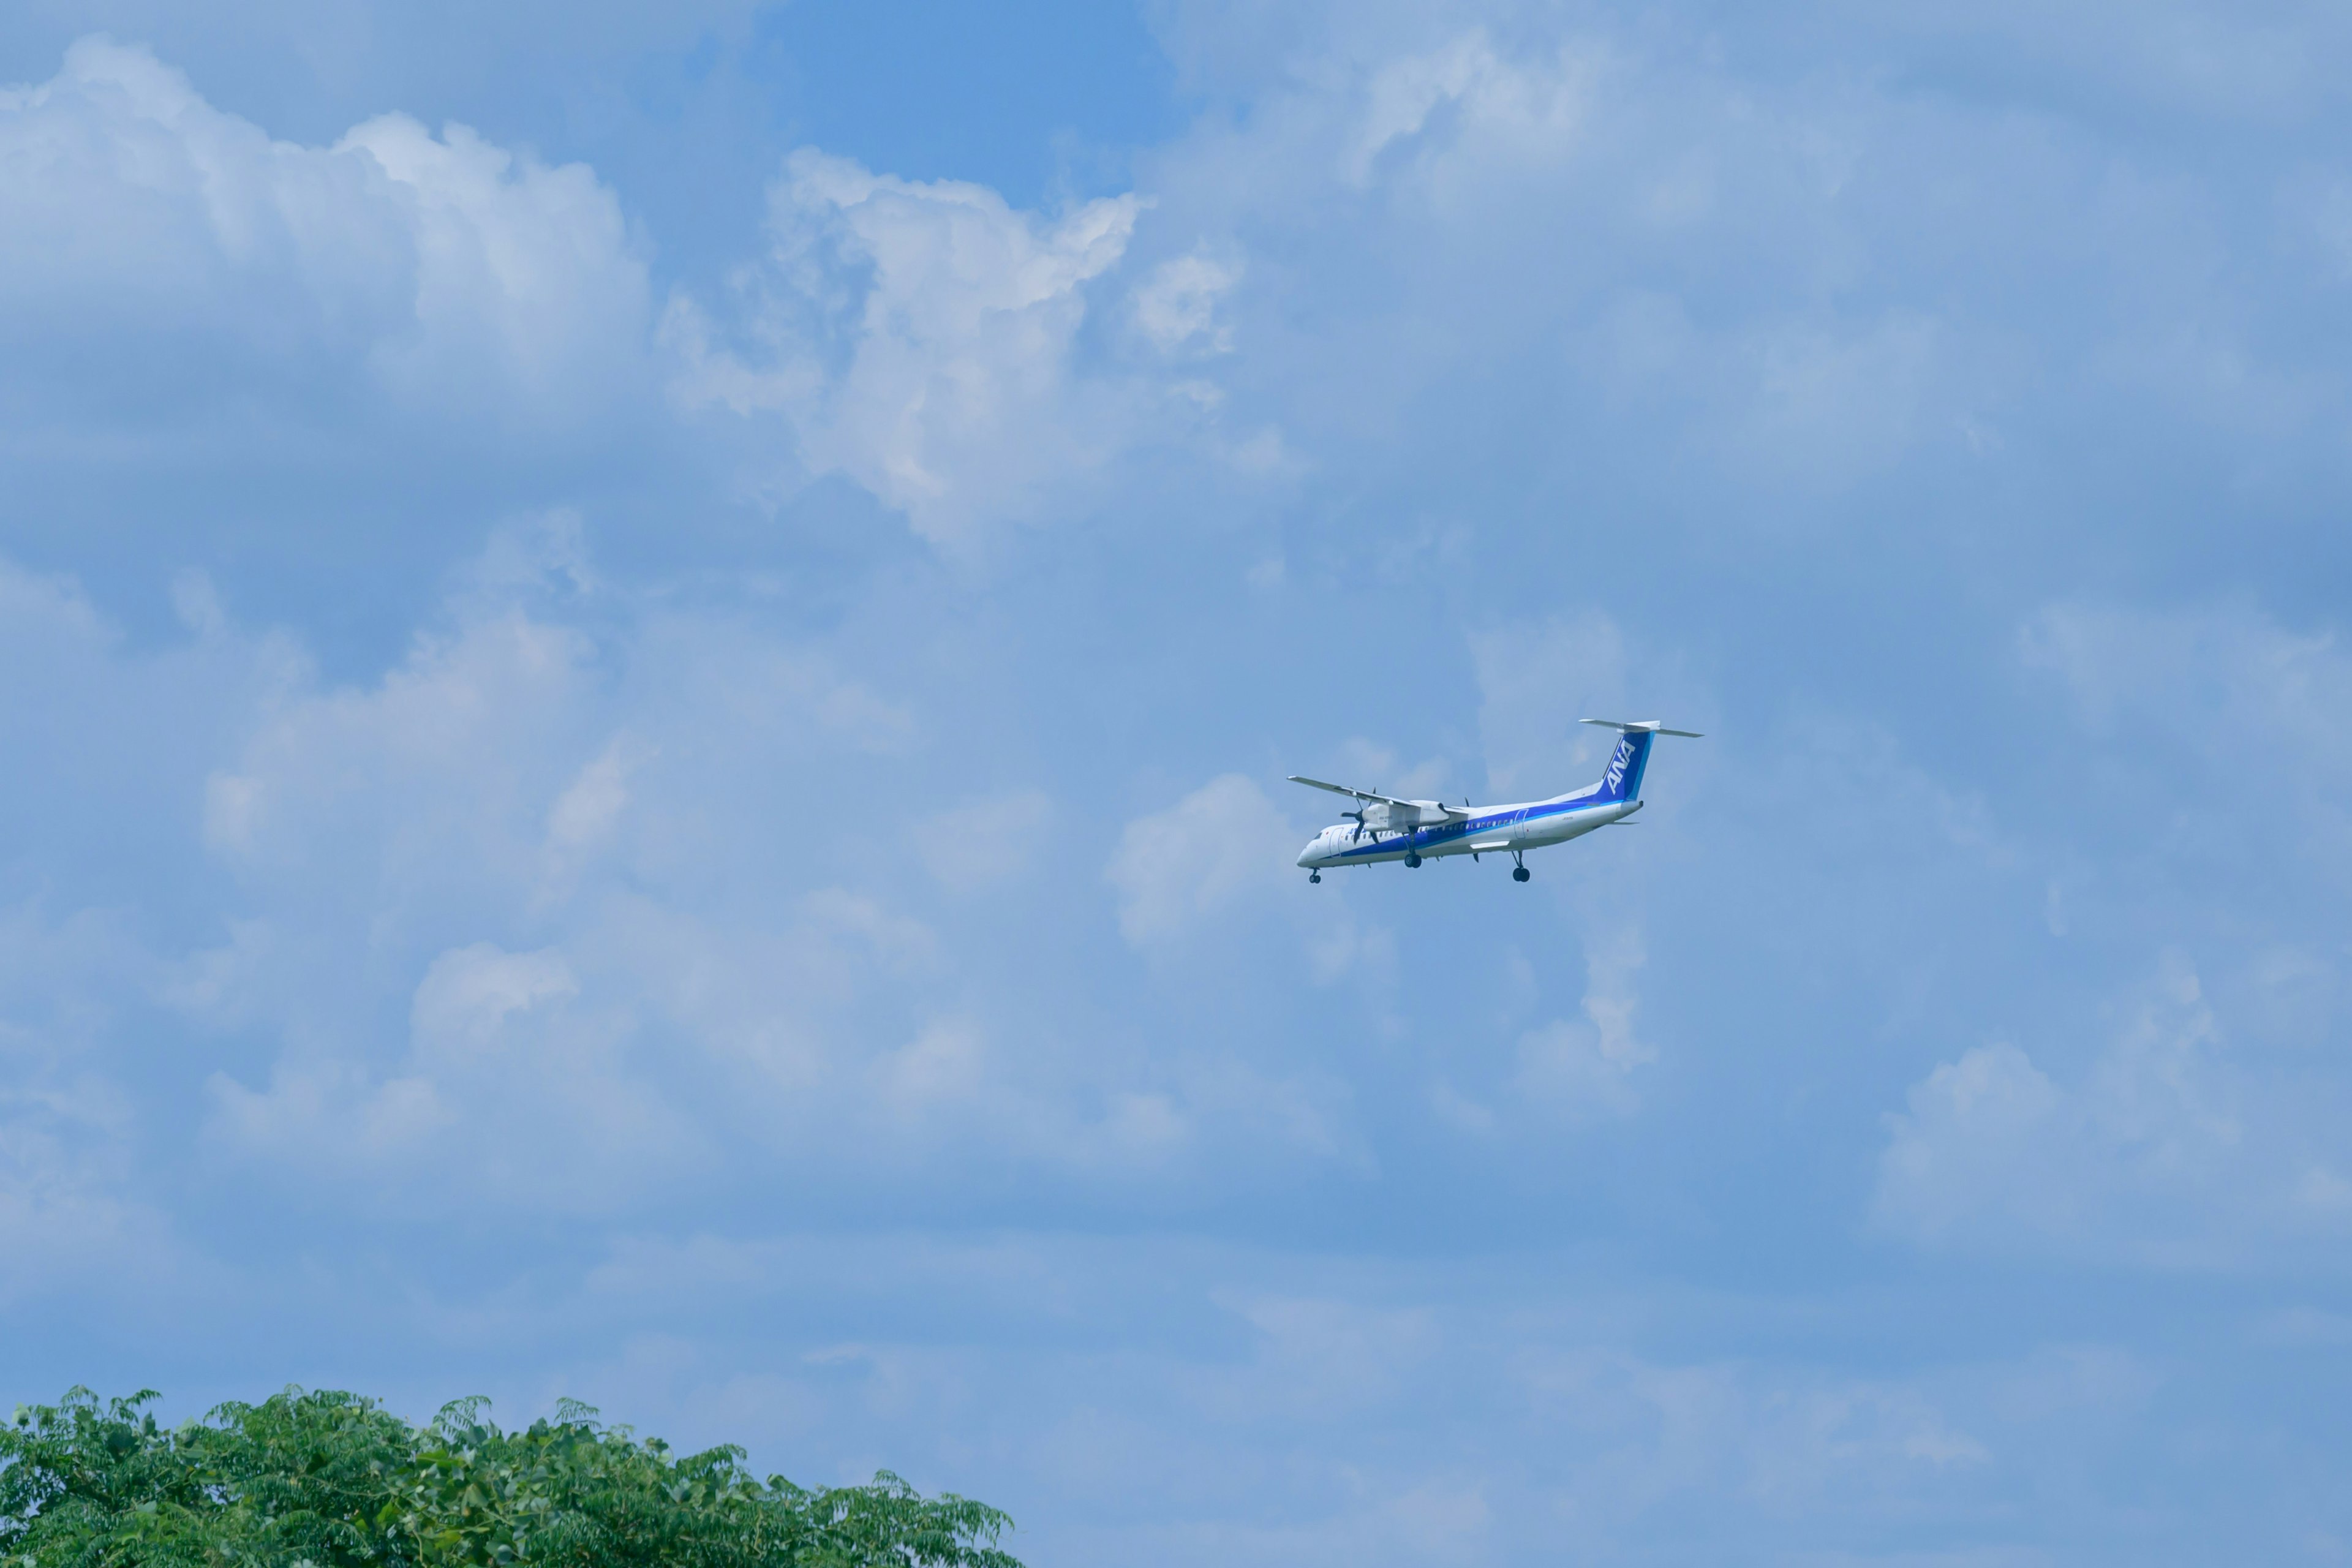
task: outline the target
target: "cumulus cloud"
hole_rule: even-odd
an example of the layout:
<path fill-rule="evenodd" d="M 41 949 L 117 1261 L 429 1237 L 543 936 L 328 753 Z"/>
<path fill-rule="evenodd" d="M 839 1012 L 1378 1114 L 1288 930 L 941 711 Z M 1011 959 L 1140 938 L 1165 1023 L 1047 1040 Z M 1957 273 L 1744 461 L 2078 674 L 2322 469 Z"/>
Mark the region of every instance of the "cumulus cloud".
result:
<path fill-rule="evenodd" d="M 1224 354 L 1234 351 L 1233 326 L 1218 320 L 1219 300 L 1240 281 L 1242 269 L 1199 250 L 1160 263 L 1135 289 L 1131 304 L 1137 328 L 1160 353 Z"/>
<path fill-rule="evenodd" d="M 1129 822 L 1105 875 L 1118 894 L 1119 927 L 1129 944 L 1142 950 L 1173 942 L 1202 923 L 1231 914 L 1254 899 L 1272 894 L 1290 881 L 1289 868 L 1304 840 L 1255 782 L 1242 774 L 1223 774 L 1164 810 Z"/>
<path fill-rule="evenodd" d="M 2095 47 L 2096 24 L 1913 16 L 1837 29 L 1853 68 L 1832 81 L 1767 41 L 1787 17 L 1702 27 L 1587 13 L 1538 23 L 1507 6 L 1289 5 L 1264 17 L 1199 2 L 1172 6 L 1161 30 L 1181 67 L 1253 106 L 1246 117 L 1206 117 L 1156 164 L 1157 222 L 1246 237 L 1258 265 L 1240 326 L 1245 343 L 1278 336 L 1284 361 L 1230 377 L 1237 395 L 1279 384 L 1288 446 L 1316 468 L 1425 485 L 1433 465 L 1475 492 L 1488 452 L 1460 408 L 1502 423 L 1569 505 L 1564 528 L 1641 516 L 1643 532 L 1706 535 L 1885 524 L 1888 484 L 1909 464 L 1934 464 L 1938 486 L 1973 483 L 2009 452 L 2066 460 L 2087 438 L 2128 446 L 2154 417 L 2176 427 L 2203 459 L 2238 445 L 2263 451 L 2264 490 L 2291 490 L 2337 464 L 2302 444 L 2305 432 L 2342 425 L 2345 393 L 2292 322 L 2325 309 L 2341 276 L 2327 174 L 2296 171 L 2277 207 L 2296 238 L 2273 249 L 2273 184 L 2298 158 L 2208 184 L 2097 105 L 2134 100 L 2162 114 L 2190 109 L 2158 60 L 2200 58 L 2209 27 L 2213 64 L 2335 49 L 2315 29 L 2224 26 L 2179 7 L 2145 34 L 2177 40 L 2149 53 Z M 1992 40 L 2048 68 L 2021 120 L 2011 90 L 1979 78 L 1946 95 L 1891 86 L 1973 58 Z M 1524 369 L 1519 399 L 1486 397 L 1501 364 Z M 1421 429 L 1448 433 L 1429 446 L 1396 438 Z M 1729 489 L 1696 501 L 1698 476 Z M 1318 280 L 1346 278 L 1344 302 Z"/>
<path fill-rule="evenodd" d="M 807 476 L 840 475 L 870 491 L 937 543 L 972 545 L 991 522 L 1039 516 L 1072 503 L 1122 452 L 1194 436 L 1232 471 L 1269 475 L 1287 462 L 1279 433 L 1263 425 L 1233 438 L 1215 432 L 1224 395 L 1189 363 L 1229 353 L 1235 340 L 1220 306 L 1242 276 L 1233 247 L 1167 257 L 1122 292 L 1117 274 L 1148 201 L 1135 194 L 1087 201 L 1054 216 L 1019 210 L 982 184 L 902 180 L 808 148 L 793 154 L 769 193 L 769 247 L 717 305 L 679 293 L 656 321 L 646 262 L 614 192 L 585 164 L 546 165 L 455 123 L 436 132 L 398 112 L 363 121 L 327 146 L 289 142 L 208 102 L 184 75 L 142 50 L 93 37 L 75 45 L 49 81 L 0 90 L 0 392 L 22 429 L 47 428 L 78 451 L 94 430 L 202 426 L 219 451 L 244 452 L 259 427 L 338 432 L 336 454 L 399 439 L 497 446 L 499 461 L 654 416 L 646 390 L 667 382 L 679 406 L 749 414 L 779 453 L 752 480 L 769 496 Z M 1129 365 L 1082 341 L 1099 303 L 1133 326 Z"/>
<path fill-rule="evenodd" d="M 1900 1212 L 1907 1223 L 1926 1234 L 1940 1233 L 1989 1200 L 2000 1205 L 2028 1196 L 2039 1206 L 2064 1201 L 2070 1194 L 2041 1188 L 2037 1181 L 2019 1181 L 2012 1173 L 2044 1152 L 2062 1095 L 2017 1047 L 2000 1042 L 1966 1051 L 1957 1061 L 1940 1065 L 1908 1094 L 1909 1112 L 1897 1119 L 1882 1165 L 1879 1206 L 1883 1216 Z M 2044 1208 L 2032 1219 L 2038 1229 L 2058 1217 Z"/>
<path fill-rule="evenodd" d="M 75 1300 L 92 1321 L 116 1309 L 141 1312 L 144 1302 L 174 1302 L 182 1312 L 216 1296 L 232 1272 L 189 1240 L 184 1209 L 151 1184 L 154 1167 L 170 1160 L 186 1122 L 183 1104 L 160 1108 L 148 1090 L 154 1073 L 125 1069 L 122 1038 L 152 1025 L 152 1000 L 173 983 L 172 966 L 145 941 L 152 924 L 125 910 L 74 908 L 45 889 L 0 908 L 0 1310 L 38 1312 L 43 1300 Z"/>
<path fill-rule="evenodd" d="M 2200 787 L 2228 792 L 2258 786 L 2266 807 L 2258 823 L 2290 810 L 2294 832 L 2338 865 L 2352 847 L 2352 818 L 2343 804 L 2352 772 L 2352 662 L 2331 630 L 2297 630 L 2246 604 L 2200 605 L 2162 609 L 2069 601 L 2045 606 L 2020 627 L 2017 648 L 2027 668 L 2055 679 L 2092 736 L 2107 743 L 2161 746 L 2168 765 L 2193 769 Z"/>
<path fill-rule="evenodd" d="M 48 405 L 83 409 L 99 421 L 137 423 L 215 416 L 225 400 L 256 401 L 281 420 L 319 417 L 338 407 L 390 407 L 452 427 L 485 422 L 499 431 L 561 429 L 631 400 L 650 319 L 646 277 L 612 193 L 584 166 L 545 167 L 453 124 L 438 137 L 403 114 L 368 121 L 329 147 L 288 143 L 208 103 L 183 76 L 142 50 L 89 37 L 75 45 L 51 80 L 0 92 L 0 333 L 9 352 L 0 379 L 37 423 Z"/>
<path fill-rule="evenodd" d="M 341 860 L 356 887 L 452 876 L 484 886 L 512 887 L 526 866 L 537 868 L 547 813 L 577 781 L 567 752 L 604 739 L 581 732 L 593 695 L 592 644 L 574 627 L 511 613 L 469 622 L 421 640 L 410 658 L 375 688 L 294 692 L 257 728 L 236 763 L 207 781 L 204 818 L 207 841 L 251 880 L 290 880 L 312 887 L 321 852 Z M 398 819 L 404 844 L 384 845 L 377 837 Z"/>
<path fill-rule="evenodd" d="M 105 1074 L 98 1043 L 109 1020 L 101 997 L 134 990 L 152 978 L 152 966 L 118 920 L 89 911 L 55 921 L 34 902 L 0 910 L 0 1304 L 14 1302 L 64 1280 L 85 1281 L 94 1270 L 131 1268 L 144 1273 L 163 1263 L 152 1252 L 164 1235 L 159 1216 L 136 1199 L 131 1188 L 139 1112 L 132 1098 Z"/>
<path fill-rule="evenodd" d="M 843 1018 L 872 988 L 930 971 L 937 945 L 927 927 L 867 893 L 777 872 L 827 763 L 906 744 L 906 714 L 810 653 L 730 623 L 614 601 L 585 569 L 572 530 L 530 528 L 499 537 L 478 570 L 460 574 L 445 619 L 376 682 L 341 688 L 298 680 L 249 714 L 236 754 L 205 784 L 207 844 L 257 910 L 228 945 L 190 961 L 171 995 L 188 1014 L 281 1033 L 284 1046 L 263 1080 L 215 1075 L 212 1142 L 245 1162 L 358 1183 L 393 1202 L 426 1195 L 471 1171 L 509 1205 L 575 1209 L 627 1205 L 712 1159 L 709 1097 L 673 1101 L 644 1072 L 657 1040 L 732 1085 L 737 1101 L 821 1123 L 814 1093 L 833 1098 L 835 1125 L 857 1113 L 863 1047 Z M 757 911 L 726 920 L 698 872 L 711 834 L 770 879 Z M 404 975 L 411 977 L 404 1037 L 372 1021 Z"/>
<path fill-rule="evenodd" d="M 46 698 L 25 682 L 0 684 L 0 720 L 34 742 L 46 704 L 90 712 L 80 693 L 121 721 L 103 728 L 142 757 L 159 735 L 174 749 L 152 763 L 100 766 L 138 779 L 163 803 L 138 815 L 187 877 L 187 917 L 124 946 L 104 982 L 51 967 L 26 977 L 27 994 L 83 1007 L 111 986 L 156 1009 L 166 1034 L 215 1042 L 192 1159 L 300 1203 L 408 1215 L 478 1189 L 487 1211 L 632 1214 L 712 1172 L 1039 1170 L 1121 1180 L 1190 1182 L 1252 1161 L 1352 1162 L 1363 1157 L 1343 1085 L 1302 1063 L 1245 1065 L 1220 1047 L 1116 1038 L 1008 1006 L 969 929 L 950 941 L 939 924 L 1009 896 L 1033 862 L 1054 805 L 1034 790 L 952 806 L 919 834 L 899 835 L 937 796 L 908 758 L 929 743 L 908 704 L 728 604 L 682 607 L 677 593 L 636 594 L 598 574 L 575 522 L 551 517 L 500 531 L 396 659 L 364 679 L 333 681 L 282 634 L 254 635 L 208 596 L 183 641 L 136 651 L 71 583 L 0 568 L 0 640 L 61 683 Z M 1142 851 L 1121 861 L 1145 942 L 1247 905 L 1249 884 L 1286 867 L 1295 834 L 1247 781 L 1221 781 L 1197 801 L 1224 859 L 1204 882 L 1180 857 Z M 80 1194 L 122 1212 L 120 1126 L 0 1114 L 25 1155 L 26 1192 Z M 110 1024 L 93 1030 L 89 1086 L 116 1084 L 135 1042 Z M 1215 806 L 1240 784 L 1242 850 Z M 79 753 L 55 752 L 62 802 Z"/>
<path fill-rule="evenodd" d="M 1030 513 L 1048 490 L 1100 464 L 1125 436 L 1120 391 L 1108 384 L 1082 384 L 1074 360 L 1090 285 L 1123 257 L 1141 205 L 1134 195 L 1095 199 L 1053 220 L 1013 209 L 993 189 L 962 182 L 912 182 L 870 172 L 852 161 L 803 149 L 770 189 L 770 257 L 736 279 L 742 308 L 728 336 L 706 308 L 684 295 L 672 301 L 664 331 L 683 360 L 676 392 L 685 405 L 784 415 L 804 461 L 814 473 L 843 473 L 908 515 L 918 531 L 941 542 L 966 539 L 985 520 Z"/>
<path fill-rule="evenodd" d="M 2071 1251 L 2199 1266 L 2233 1266 L 2341 1233 L 2340 1086 L 2310 1069 L 2311 1051 L 2340 1034 L 2346 964 L 2339 945 L 2312 940 L 2314 911 L 2339 908 L 2349 828 L 2341 800 L 2352 761 L 2343 738 L 2352 716 L 2352 668 L 2329 634 L 2289 628 L 2242 603 L 2152 608 L 2068 601 L 2034 613 L 2017 636 L 2021 664 L 2067 700 L 2070 729 L 2059 746 L 2069 783 L 2048 809 L 2063 826 L 2065 851 L 2039 901 L 2047 938 L 2084 948 L 2121 942 L 2167 949 L 2152 977 L 2110 990 L 2097 1033 L 1998 1037 L 1945 1061 L 1911 1088 L 1905 1110 L 1890 1118 L 1873 1205 L 1881 1228 L 1925 1245 L 1963 1249 Z"/>
<path fill-rule="evenodd" d="M 1473 636 L 1469 643 L 1479 691 L 1478 721 L 1490 790 L 1501 799 L 1535 798 L 1563 792 L 1597 777 L 1616 736 L 1578 722 L 1582 717 L 1675 720 L 1662 712 L 1621 712 L 1629 681 L 1626 647 L 1620 627 L 1604 613 L 1586 612 L 1576 616 L 1494 628 Z"/>
<path fill-rule="evenodd" d="M 211 1138 L 224 1152 L 297 1173 L 306 1183 L 351 1184 L 379 1204 L 466 1185 L 487 1205 L 587 1213 L 607 1212 L 701 1159 L 687 1119 L 630 1066 L 626 1019 L 575 1005 L 582 987 L 568 956 L 555 948 L 513 953 L 484 941 L 439 953 L 426 965 L 411 999 L 407 1049 L 379 1069 L 364 1055 L 328 1056 L 299 1047 L 278 1060 L 264 1088 L 255 1090 L 223 1074 L 213 1077 Z"/>
<path fill-rule="evenodd" d="M 2053 887 L 2053 911 L 2066 931 L 2157 928 L 2162 941 L 2198 941 L 2202 974 L 2234 1037 L 2266 1046 L 2316 1045 L 2339 1032 L 2351 973 L 2339 944 L 2315 936 L 2311 910 L 2340 908 L 2344 875 L 2352 863 L 2352 816 L 2344 805 L 2352 781 L 2352 664 L 2332 627 L 2292 626 L 2244 601 L 2149 606 L 2068 600 L 2028 616 L 2016 644 L 2022 664 L 2065 697 L 2073 723 L 2067 745 L 2099 794 L 2102 808 L 2081 817 L 2078 841 L 2107 849 L 2163 843 L 2163 878 L 2133 885 L 2084 869 Z M 2236 807 L 2199 811 L 2189 831 L 2181 802 L 2243 803 Z"/>
<path fill-rule="evenodd" d="M 560 877 L 571 871 L 613 837 L 630 799 L 629 776 L 644 757 L 626 737 L 618 737 L 600 754 L 586 764 L 548 811 L 545 851 L 551 876 Z"/>
<path fill-rule="evenodd" d="M 1407 765 L 1394 748 L 1358 735 L 1342 741 L 1336 751 L 1328 777 L 1406 799 L 1437 798 L 1450 787 L 1451 769 L 1445 757 L 1431 756 Z"/>
<path fill-rule="evenodd" d="M 1506 58 L 1485 27 L 1475 26 L 1431 49 L 1403 53 L 1383 60 L 1367 72 L 1341 160 L 1342 177 L 1360 187 L 1370 183 L 1377 163 L 1394 148 L 1411 147 L 1431 132 L 1433 119 L 1445 121 L 1444 146 L 1422 149 L 1425 161 L 1418 174 L 1438 177 L 1439 158 L 1445 153 L 1475 159 L 1504 153 L 1553 159 L 1568 154 L 1580 120 L 1594 64 L 1574 49 Z"/>
<path fill-rule="evenodd" d="M 943 885 L 958 892 L 974 891 L 1015 876 L 1027 865 L 1053 815 L 1053 802 L 1041 791 L 1028 790 L 955 806 L 918 826 L 918 846 L 926 865 Z"/>
<path fill-rule="evenodd" d="M 1909 1091 L 1907 1111 L 1891 1117 L 1873 1211 L 1882 1226 L 1920 1241 L 1997 1247 L 2065 1245 L 2148 1257 L 2210 1257 L 2231 1246 L 2231 1230 L 2250 1221 L 2275 1226 L 2286 1192 L 2268 1156 L 2242 1157 L 2242 1080 L 2221 1058 L 2215 1020 L 2193 968 L 2175 954 L 2123 1028 L 2074 1085 L 2063 1087 L 2007 1041 L 1979 1047 L 1937 1068 Z"/>
<path fill-rule="evenodd" d="M 1558 1020 L 1523 1036 L 1518 1044 L 1515 1087 L 1523 1100 L 1574 1120 L 1632 1113 L 1641 1103 L 1633 1079 L 1638 1069 L 1656 1059 L 1657 1051 L 1636 1036 L 1633 1021 L 1639 1000 L 1633 982 L 1646 957 L 1639 929 L 1621 924 L 1589 943 L 1582 1020 Z"/>

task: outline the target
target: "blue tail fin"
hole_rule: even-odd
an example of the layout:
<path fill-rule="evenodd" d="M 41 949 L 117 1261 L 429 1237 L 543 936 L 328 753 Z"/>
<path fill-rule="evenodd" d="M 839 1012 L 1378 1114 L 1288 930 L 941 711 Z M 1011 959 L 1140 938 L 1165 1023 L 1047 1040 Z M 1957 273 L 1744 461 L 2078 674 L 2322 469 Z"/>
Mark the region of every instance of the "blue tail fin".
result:
<path fill-rule="evenodd" d="M 1623 721 L 1587 718 L 1582 722 L 1618 731 L 1620 738 L 1601 782 L 1591 787 L 1591 797 L 1598 803 L 1616 803 L 1639 800 L 1643 773 L 1653 741 L 1658 733 L 1698 739 L 1698 732 L 1664 728 L 1658 721 Z"/>
<path fill-rule="evenodd" d="M 1638 799 L 1643 776 L 1654 734 L 1646 729 L 1622 731 L 1595 795 L 1596 802 L 1610 803 Z"/>

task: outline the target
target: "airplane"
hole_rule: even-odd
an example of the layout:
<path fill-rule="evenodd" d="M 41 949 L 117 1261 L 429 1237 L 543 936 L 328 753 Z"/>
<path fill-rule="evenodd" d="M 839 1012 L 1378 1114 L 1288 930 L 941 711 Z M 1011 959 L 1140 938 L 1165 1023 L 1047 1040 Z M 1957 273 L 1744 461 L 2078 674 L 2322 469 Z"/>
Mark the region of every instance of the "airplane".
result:
<path fill-rule="evenodd" d="M 1324 868 L 1399 860 L 1414 868 L 1429 858 L 1467 854 L 1475 861 L 1485 853 L 1509 853 L 1515 863 L 1511 879 L 1523 884 L 1531 879 L 1523 856 L 1531 849 L 1567 841 L 1601 827 L 1622 823 L 1641 808 L 1640 789 L 1651 745 L 1657 735 L 1701 739 L 1699 732 L 1666 728 L 1658 721 L 1623 721 L 1587 718 L 1580 722 L 1617 731 L 1621 737 L 1601 779 L 1575 792 L 1525 804 L 1453 807 L 1437 801 L 1410 801 L 1298 775 L 1289 781 L 1354 798 L 1360 805 L 1341 822 L 1325 829 L 1301 851 L 1295 864 L 1310 870 L 1309 883 L 1320 883 Z"/>

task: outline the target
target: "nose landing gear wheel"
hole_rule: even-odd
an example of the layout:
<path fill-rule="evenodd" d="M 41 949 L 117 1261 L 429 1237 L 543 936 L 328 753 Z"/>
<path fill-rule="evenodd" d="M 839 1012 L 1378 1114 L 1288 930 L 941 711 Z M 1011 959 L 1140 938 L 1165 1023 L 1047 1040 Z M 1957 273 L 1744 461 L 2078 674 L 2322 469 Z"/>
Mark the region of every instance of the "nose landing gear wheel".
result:
<path fill-rule="evenodd" d="M 1318 870 L 1310 872 L 1309 880 L 1311 884 L 1319 884 L 1321 878 Z"/>
<path fill-rule="evenodd" d="M 1515 881 L 1523 883 L 1529 880 L 1531 874 L 1526 867 L 1522 865 L 1515 868 L 1512 872 L 1512 878 Z"/>

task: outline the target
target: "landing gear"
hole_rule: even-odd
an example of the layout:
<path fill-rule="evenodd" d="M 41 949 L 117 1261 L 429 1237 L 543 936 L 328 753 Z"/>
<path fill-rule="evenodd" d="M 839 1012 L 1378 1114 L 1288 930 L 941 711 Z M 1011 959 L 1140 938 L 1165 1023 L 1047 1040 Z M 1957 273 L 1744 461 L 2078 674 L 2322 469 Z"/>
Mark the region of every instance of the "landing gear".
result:
<path fill-rule="evenodd" d="M 1309 884 L 1319 884 L 1321 880 L 1319 870 L 1310 871 Z"/>
<path fill-rule="evenodd" d="M 1514 868 L 1512 878 L 1515 881 L 1523 883 L 1529 880 L 1531 875 L 1528 868 L 1522 865 Z"/>
<path fill-rule="evenodd" d="M 1423 858 L 1417 852 L 1408 851 L 1403 863 L 1410 868 L 1417 868 L 1423 864 Z"/>

